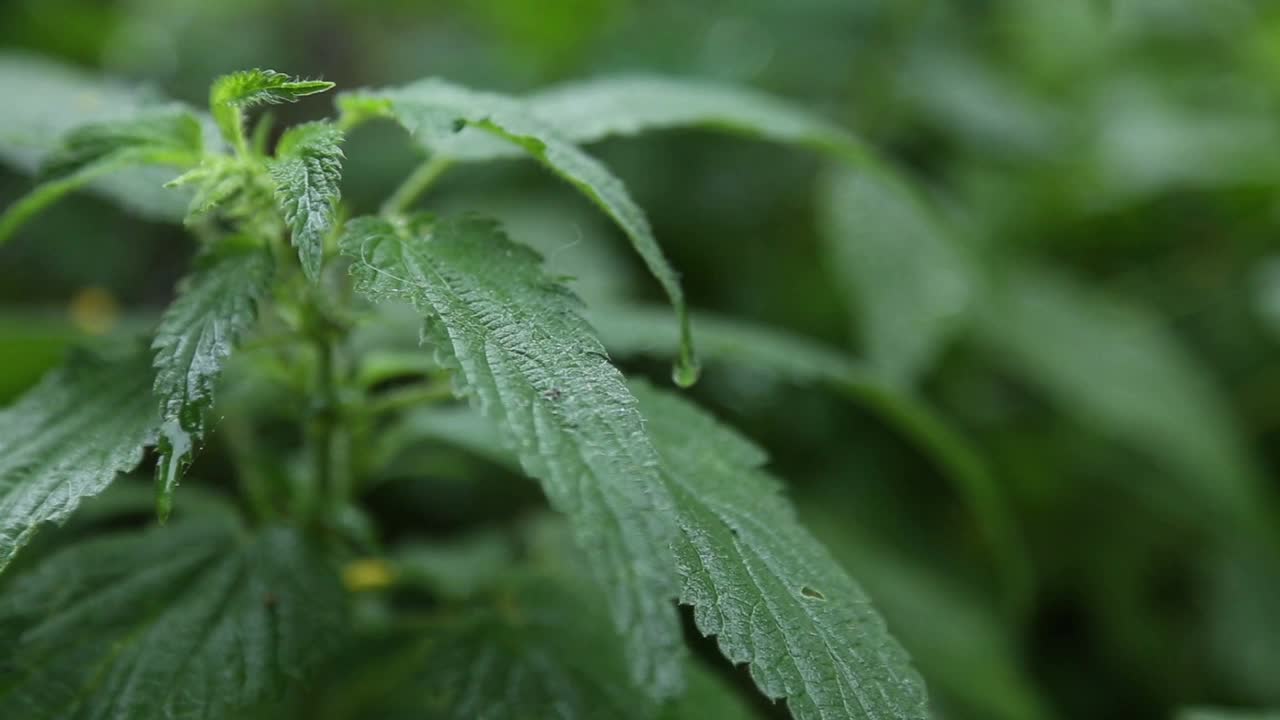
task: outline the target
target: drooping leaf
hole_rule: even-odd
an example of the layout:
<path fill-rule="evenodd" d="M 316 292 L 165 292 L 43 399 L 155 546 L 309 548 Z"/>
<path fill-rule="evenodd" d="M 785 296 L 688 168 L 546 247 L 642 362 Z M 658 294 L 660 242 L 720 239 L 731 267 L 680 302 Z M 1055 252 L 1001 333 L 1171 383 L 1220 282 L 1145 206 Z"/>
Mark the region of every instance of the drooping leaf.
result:
<path fill-rule="evenodd" d="M 257 318 L 257 308 L 269 290 L 273 263 L 269 252 L 248 242 L 240 245 L 225 240 L 222 246 L 200 259 L 198 268 L 180 283 L 177 299 L 164 313 L 152 344 L 156 372 L 154 392 L 159 401 L 162 421 L 157 468 L 157 511 L 163 521 L 172 507 L 172 493 L 204 432 L 204 412 L 213 404 L 213 391 L 223 363 Z"/>
<path fill-rule="evenodd" d="M 817 342 L 782 331 L 703 313 L 695 313 L 692 320 L 706 362 L 749 367 L 790 383 L 822 383 L 874 411 L 928 454 L 969 505 L 979 528 L 984 532 L 1012 604 L 1020 603 L 1028 578 L 1021 536 L 1009 512 L 997 482 L 972 442 L 926 401 L 907 389 L 894 385 L 862 363 Z M 675 354 L 670 316 L 659 309 L 641 306 L 603 306 L 587 310 L 586 316 L 612 354 L 624 357 L 641 355 L 668 358 Z"/>
<path fill-rule="evenodd" d="M 630 136 L 656 130 L 697 127 L 780 143 L 800 145 L 858 164 L 868 160 L 863 145 L 845 130 L 784 101 L 756 91 L 703 80 L 633 75 L 602 78 L 568 84 L 532 94 L 523 100 L 526 110 L 573 143 L 591 143 L 613 136 Z M 447 155 L 460 160 L 480 160 L 517 154 L 516 148 L 473 131 L 464 131 L 448 146 Z"/>
<path fill-rule="evenodd" d="M 335 86 L 332 82 L 296 79 L 286 74 L 271 70 L 253 69 L 222 76 L 215 80 L 210 89 L 210 109 L 217 124 L 227 142 L 240 146 L 245 142 L 243 131 L 243 111 L 260 105 L 294 102 L 303 97 L 327 91 Z"/>
<path fill-rule="evenodd" d="M 1013 268 L 978 316 L 979 339 L 1011 369 L 1038 387 L 1083 424 L 1129 444 L 1168 467 L 1182 481 L 1181 486 L 1200 500 L 1204 512 L 1220 521 L 1240 523 L 1251 532 L 1266 526 L 1267 499 L 1260 474 L 1221 395 L 1158 317 L 1078 285 L 1064 275 L 1031 267 Z"/>
<path fill-rule="evenodd" d="M 94 180 L 121 170 L 142 165 L 164 165 L 182 168 L 199 164 L 203 149 L 203 131 L 195 116 L 181 108 L 165 108 L 145 112 L 129 118 L 85 125 L 70 131 L 55 150 L 47 156 L 40 171 L 39 184 L 26 195 L 9 206 L 0 217 L 0 243 L 5 242 L 17 228 L 63 196 L 81 188 Z"/>
<path fill-rule="evenodd" d="M 277 158 L 269 167 L 277 187 L 276 196 L 286 221 L 291 229 L 293 243 L 298 250 L 304 272 L 313 280 L 318 278 L 324 253 L 324 242 L 333 225 L 340 189 L 343 133 L 331 123 L 321 121 L 294 126 L 284 133 L 277 147 Z"/>
<path fill-rule="evenodd" d="M 0 571 L 7 565 L 43 523 L 64 521 L 85 497 L 96 495 L 106 488 L 118 473 L 130 471 L 141 461 L 145 447 L 154 443 L 159 421 L 151 389 L 153 377 L 147 352 L 132 352 L 101 357 L 82 353 L 49 375 L 0 414 Z"/>
<path fill-rule="evenodd" d="M 38 720 L 96 720 L 109 717 L 136 720 L 192 720 L 235 716 L 238 709 L 276 694 L 334 647 L 343 630 L 343 593 L 335 574 L 294 530 L 268 529 L 251 534 L 224 518 L 200 518 L 142 532 L 119 533 L 76 544 L 45 559 L 0 594 L 0 644 L 7 649 L 0 661 L 0 716 Z"/>
<path fill-rule="evenodd" d="M 529 113 L 515 100 L 500 95 L 473 91 L 435 79 L 428 79 L 399 89 L 368 91 L 348 97 L 347 102 L 365 106 L 379 101 L 428 150 L 449 157 L 450 145 L 459 130 L 469 125 L 510 142 L 575 187 L 600 208 L 621 228 L 671 301 L 680 320 L 681 350 L 676 369 L 676 380 L 685 386 L 696 381 L 698 369 L 688 325 L 685 298 L 678 279 L 654 237 L 646 216 L 630 196 L 623 183 L 602 164 L 564 138 L 553 128 Z"/>
<path fill-rule="evenodd" d="M 721 651 L 734 663 L 749 663 L 753 679 L 767 697 L 786 700 L 792 715 L 800 720 L 862 718 L 927 718 L 927 697 L 922 680 L 862 589 L 798 522 L 777 481 L 760 469 L 766 459 L 762 451 L 685 400 L 642 383 L 631 384 L 661 460 L 661 476 L 675 500 L 673 511 L 681 532 L 675 548 L 682 581 L 681 601 L 694 607 L 695 620 L 702 633 L 716 636 Z"/>
<path fill-rule="evenodd" d="M 577 314 L 573 296 L 543 274 L 536 253 L 510 242 L 495 224 L 478 218 L 449 219 L 428 227 L 423 221 L 400 228 L 383 219 L 361 218 L 349 222 L 341 247 L 352 259 L 358 288 L 373 300 L 409 300 L 427 317 L 429 338 L 458 368 L 457 378 L 472 404 L 500 431 L 528 474 L 540 480 L 554 507 L 568 515 L 597 582 L 607 595 L 610 614 L 627 650 L 636 682 L 658 694 L 671 694 L 679 685 L 680 633 L 670 601 L 676 591 L 669 544 L 674 530 L 667 515 L 669 504 L 656 475 L 656 458 L 631 394 L 584 321 Z"/>
<path fill-rule="evenodd" d="M 67 133 L 82 125 L 127 120 L 168 106 L 153 92 L 87 74 L 80 70 L 51 60 L 14 52 L 0 52 L 0 96 L 16 99 L 0 106 L 0 161 L 33 175 Z M 188 195 L 161 187 L 172 175 L 171 169 L 146 165 L 126 168 L 88 183 L 89 190 L 112 201 L 133 213 L 149 219 L 177 221 L 182 218 Z M 208 116 L 199 115 L 207 146 L 217 142 L 217 132 Z"/>
<path fill-rule="evenodd" d="M 828 174 L 819 193 L 824 239 L 832 271 L 846 297 L 872 366 L 895 382 L 908 385 L 926 369 L 955 330 L 973 300 L 977 284 L 973 267 L 953 238 L 947 236 L 914 193 L 889 173 L 874 169 L 835 168 Z"/>

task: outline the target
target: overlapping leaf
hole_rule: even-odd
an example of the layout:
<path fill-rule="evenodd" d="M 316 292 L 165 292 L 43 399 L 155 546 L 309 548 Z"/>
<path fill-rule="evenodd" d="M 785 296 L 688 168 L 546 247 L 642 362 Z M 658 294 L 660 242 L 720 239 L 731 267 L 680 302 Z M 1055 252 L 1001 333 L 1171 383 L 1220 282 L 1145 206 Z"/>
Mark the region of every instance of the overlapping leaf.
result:
<path fill-rule="evenodd" d="M 291 231 L 293 243 L 297 249 L 305 272 L 313 280 L 318 278 L 324 254 L 324 242 L 333 225 L 340 191 L 343 133 L 329 122 L 314 122 L 293 127 L 284 133 L 277 147 L 276 158 L 269 167 L 276 186 L 276 197 Z"/>
<path fill-rule="evenodd" d="M 685 400 L 638 382 L 632 385 L 661 461 L 661 475 L 675 500 L 674 511 L 681 533 L 675 550 L 683 582 L 681 601 L 693 605 L 698 629 L 716 637 L 722 652 L 735 663 L 749 663 L 757 685 L 768 698 L 786 698 L 791 713 L 799 720 L 861 718 L 927 718 L 928 708 L 923 682 L 865 594 L 796 519 L 777 482 L 762 471 L 763 452 Z"/>
<path fill-rule="evenodd" d="M 584 321 L 577 315 L 573 297 L 543 274 L 536 253 L 508 241 L 495 224 L 478 218 L 449 219 L 429 227 L 421 223 L 399 227 L 379 218 L 351 220 L 341 246 L 352 259 L 358 288 L 374 300 L 409 300 L 429 319 L 429 338 L 457 365 L 459 381 L 473 405 L 501 431 L 527 473 L 541 481 L 554 506 L 569 516 L 577 541 L 586 550 L 594 578 L 606 594 L 611 617 L 627 649 L 634 678 L 649 691 L 670 695 L 679 685 L 680 634 L 671 600 L 676 589 L 669 544 L 674 532 L 668 515 L 670 503 L 657 478 L 657 460 L 630 392 Z"/>
<path fill-rule="evenodd" d="M 681 351 L 677 367 L 677 380 L 685 385 L 696 381 L 697 367 L 688 326 L 686 305 L 682 288 L 656 240 L 645 214 L 629 195 L 623 183 L 598 161 L 561 136 L 554 128 L 527 112 L 518 102 L 504 96 L 474 91 L 433 78 L 397 89 L 373 91 L 347 96 L 343 105 L 364 107 L 379 103 L 431 151 L 449 157 L 451 144 L 459 130 L 469 125 L 508 141 L 574 186 L 610 217 L 623 231 L 670 299 L 681 322 Z"/>
<path fill-rule="evenodd" d="M 1019 549 L 1022 542 L 993 476 L 972 443 L 922 398 L 890 382 L 866 365 L 814 341 L 778 330 L 701 313 L 692 319 L 706 361 L 749 367 L 793 383 L 822 383 L 868 407 L 914 442 L 933 459 L 969 504 L 979 526 L 986 535 L 1012 601 L 1017 603 L 1027 581 L 1025 559 Z M 623 357 L 641 355 L 668 358 L 675 353 L 669 316 L 657 309 L 641 306 L 603 306 L 588 310 L 586 315 L 611 353 Z"/>
<path fill-rule="evenodd" d="M 36 720 L 201 720 L 236 716 L 239 709 L 274 695 L 332 649 L 343 633 L 343 592 L 336 576 L 294 530 L 268 529 L 252 535 L 223 518 L 185 521 L 174 526 L 86 541 L 44 559 L 0 595 L 0 678 L 0 716 Z"/>
<path fill-rule="evenodd" d="M 141 461 L 144 448 L 155 441 L 159 420 L 151 389 L 153 378 L 148 353 L 131 352 L 103 357 L 80 354 L 62 368 L 51 373 L 13 405 L 0 412 L 0 571 L 4 568 L 43 523 L 64 521 L 82 500 L 103 491 L 118 473 L 130 471 Z"/>
<path fill-rule="evenodd" d="M 257 318 L 257 306 L 268 293 L 272 270 L 272 258 L 266 250 L 248 243 L 237 245 L 231 241 L 224 241 L 223 246 L 201 259 L 199 267 L 180 284 L 177 298 L 164 314 L 152 345 L 156 372 L 154 391 L 160 402 L 162 424 L 157 471 L 158 510 L 161 518 L 167 517 L 172 501 L 172 492 L 204 431 L 204 412 L 212 405 L 214 388 L 224 362 Z"/>

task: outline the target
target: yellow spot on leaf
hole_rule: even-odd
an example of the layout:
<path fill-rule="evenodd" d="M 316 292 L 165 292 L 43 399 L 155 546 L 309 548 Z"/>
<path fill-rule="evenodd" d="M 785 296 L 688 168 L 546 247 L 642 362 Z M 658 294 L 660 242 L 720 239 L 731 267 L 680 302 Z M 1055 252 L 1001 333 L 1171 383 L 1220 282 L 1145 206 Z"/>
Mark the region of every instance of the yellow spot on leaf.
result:
<path fill-rule="evenodd" d="M 376 590 L 390 586 L 394 579 L 394 573 L 392 567 L 385 561 L 371 558 L 353 561 L 345 566 L 342 573 L 345 586 L 352 592 L 362 592 Z"/>
<path fill-rule="evenodd" d="M 70 317 L 76 328 L 83 332 L 93 335 L 101 335 L 110 331 L 119 320 L 119 307 L 113 296 L 106 290 L 100 287 L 92 286 L 81 289 L 72 299 L 69 308 Z"/>

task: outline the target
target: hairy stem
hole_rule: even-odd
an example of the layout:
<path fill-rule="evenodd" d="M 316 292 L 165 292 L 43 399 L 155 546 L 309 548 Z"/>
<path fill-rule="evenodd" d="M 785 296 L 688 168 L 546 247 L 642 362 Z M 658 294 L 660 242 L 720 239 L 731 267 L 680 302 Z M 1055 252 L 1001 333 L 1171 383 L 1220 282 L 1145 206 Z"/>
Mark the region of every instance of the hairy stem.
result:
<path fill-rule="evenodd" d="M 384 203 L 381 208 L 381 214 L 386 215 L 393 215 L 401 213 L 408 209 L 416 199 L 432 185 L 452 164 L 452 160 L 446 157 L 435 155 L 428 159 L 409 175 Z"/>

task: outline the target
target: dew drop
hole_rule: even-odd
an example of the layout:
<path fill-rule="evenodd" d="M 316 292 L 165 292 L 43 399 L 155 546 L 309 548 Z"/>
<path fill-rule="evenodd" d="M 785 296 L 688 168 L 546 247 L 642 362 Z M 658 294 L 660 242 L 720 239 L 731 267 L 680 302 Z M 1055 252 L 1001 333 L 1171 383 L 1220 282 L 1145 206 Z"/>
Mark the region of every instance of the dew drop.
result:
<path fill-rule="evenodd" d="M 698 381 L 701 372 L 701 368 L 696 359 L 688 357 L 683 357 L 673 366 L 672 378 L 676 385 L 682 388 L 687 388 L 691 387 Z"/>

